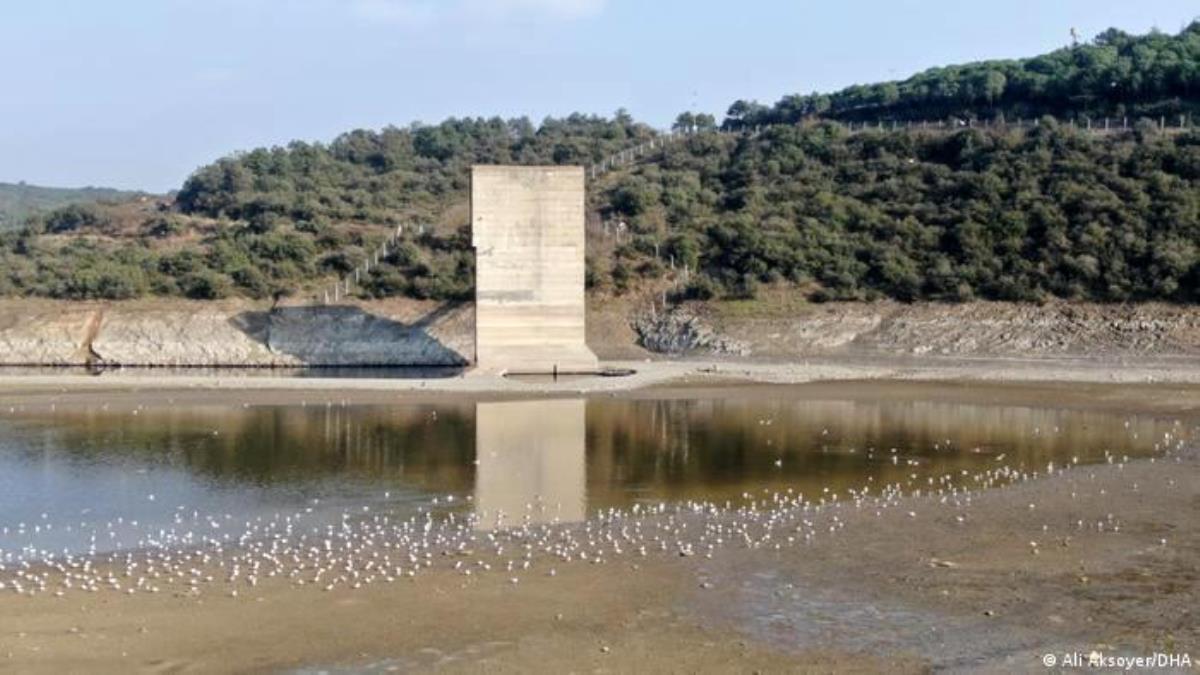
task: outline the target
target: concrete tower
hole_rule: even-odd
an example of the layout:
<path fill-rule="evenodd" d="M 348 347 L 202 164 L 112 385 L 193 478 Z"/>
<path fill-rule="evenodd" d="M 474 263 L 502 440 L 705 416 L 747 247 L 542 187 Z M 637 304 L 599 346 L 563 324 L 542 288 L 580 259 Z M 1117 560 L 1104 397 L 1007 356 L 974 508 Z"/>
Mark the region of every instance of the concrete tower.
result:
<path fill-rule="evenodd" d="M 480 371 L 514 373 L 595 372 L 599 361 L 585 343 L 584 269 L 585 239 L 584 171 L 582 167 L 477 166 L 472 168 L 471 189 L 472 242 L 476 252 L 476 365 Z"/>

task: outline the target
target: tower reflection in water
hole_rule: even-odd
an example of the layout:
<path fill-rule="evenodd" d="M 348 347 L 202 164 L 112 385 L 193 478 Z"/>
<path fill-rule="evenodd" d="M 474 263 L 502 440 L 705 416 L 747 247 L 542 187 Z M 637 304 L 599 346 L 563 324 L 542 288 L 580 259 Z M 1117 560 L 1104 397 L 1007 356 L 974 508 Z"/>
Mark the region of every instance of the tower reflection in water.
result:
<path fill-rule="evenodd" d="M 830 495 L 899 483 L 918 488 L 951 477 L 959 484 L 974 486 L 972 475 L 1006 466 L 1023 471 L 1157 454 L 1164 434 L 1186 439 L 1200 419 L 1140 416 L 1119 410 L 1080 410 L 1044 405 L 979 404 L 904 398 L 827 399 L 768 389 L 726 392 L 719 396 L 491 402 L 460 399 L 377 405 L 163 405 L 118 409 L 68 407 L 0 416 L 0 549 L 87 550 L 92 529 L 123 520 L 120 536 L 101 543 L 112 548 L 136 545 L 178 525 L 180 513 L 221 514 L 249 522 L 303 509 L 309 526 L 336 525 L 347 512 L 420 519 L 434 502 L 438 512 L 479 515 L 481 527 L 517 526 L 524 522 L 577 521 L 606 509 L 697 501 L 736 505 L 774 493 Z M 18 536 L 19 522 L 55 525 Z"/>
<path fill-rule="evenodd" d="M 586 517 L 585 400 L 549 400 L 541 401 L 481 402 L 476 405 L 476 478 L 474 500 L 478 529 L 519 526 L 523 523 L 578 522 Z"/>

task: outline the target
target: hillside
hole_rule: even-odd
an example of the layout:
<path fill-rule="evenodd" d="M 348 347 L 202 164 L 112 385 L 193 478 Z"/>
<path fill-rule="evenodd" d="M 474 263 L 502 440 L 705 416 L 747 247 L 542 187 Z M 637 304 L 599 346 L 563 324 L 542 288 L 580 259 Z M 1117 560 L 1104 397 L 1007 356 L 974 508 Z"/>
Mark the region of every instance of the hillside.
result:
<path fill-rule="evenodd" d="M 50 213 L 23 231 L 0 237 L 0 295 L 33 295 L 71 299 L 126 299 L 149 294 L 214 299 L 237 295 L 259 298 L 300 291 L 347 272 L 399 224 L 427 224 L 423 236 L 410 227 L 389 276 L 372 287 L 378 293 L 393 291 L 422 298 L 455 299 L 466 297 L 472 287 L 473 261 L 460 228 L 466 224 L 467 167 L 474 163 L 587 163 L 653 137 L 654 130 L 621 114 L 612 119 L 576 115 L 535 127 L 527 120 L 450 120 L 439 125 L 349 132 L 328 145 L 293 143 L 286 148 L 260 149 L 227 157 L 198 170 L 180 189 L 174 203 L 115 214 L 113 208 L 71 207 Z"/>
<path fill-rule="evenodd" d="M 82 204 L 103 201 L 124 201 L 138 197 L 143 193 L 123 191 L 107 188 L 88 187 L 75 189 L 71 188 L 53 188 L 30 185 L 23 183 L 0 183 L 0 230 L 17 228 L 24 224 L 26 218 L 36 213 L 49 211 L 72 204 Z"/>
<path fill-rule="evenodd" d="M 682 125 L 700 130 L 650 160 L 609 172 L 589 185 L 588 286 L 594 294 L 670 293 L 680 300 L 752 298 L 764 286 L 795 291 L 802 299 L 1200 301 L 1200 133 L 1156 130 L 1155 124 L 1135 123 L 1126 131 L 1095 136 L 1047 117 L 1037 127 L 848 132 L 842 124 L 805 118 L 803 124 L 774 124 L 760 134 L 716 134 L 716 120 L 690 114 L 681 117 Z M 310 294 L 354 268 L 380 241 L 405 224 L 402 242 L 354 291 L 364 298 L 407 297 L 455 301 L 469 297 L 474 273 L 466 228 L 468 168 L 472 163 L 591 164 L 659 133 L 620 112 L 613 118 L 573 115 L 535 125 L 526 119 L 452 119 L 432 126 L 350 131 L 328 144 L 299 143 L 235 154 L 198 169 L 172 200 L 68 207 L 41 216 L 21 231 L 0 236 L 0 295 L 124 299 L 160 294 L 200 299 Z M 1145 64 L 1182 59 L 1160 90 L 1143 86 L 1130 94 L 1130 104 L 1195 106 L 1200 90 L 1192 85 L 1200 57 L 1194 49 L 1200 30 L 1193 25 L 1176 37 L 1153 34 L 1134 38 L 1109 30 L 1094 43 L 1018 62 L 989 62 L 936 71 L 943 74 L 982 71 L 986 63 L 1009 63 L 1013 73 L 1058 71 L 1040 64 L 1076 63 L 1070 81 L 1094 81 L 1108 71 L 1099 54 L 1131 54 L 1131 73 L 1146 73 Z M 997 101 L 1043 111 L 1044 98 L 1015 86 L 968 113 L 982 116 L 999 110 Z M 752 118 L 736 105 L 723 126 L 737 126 Z M 834 117 L 854 108 L 841 102 L 823 112 Z"/>

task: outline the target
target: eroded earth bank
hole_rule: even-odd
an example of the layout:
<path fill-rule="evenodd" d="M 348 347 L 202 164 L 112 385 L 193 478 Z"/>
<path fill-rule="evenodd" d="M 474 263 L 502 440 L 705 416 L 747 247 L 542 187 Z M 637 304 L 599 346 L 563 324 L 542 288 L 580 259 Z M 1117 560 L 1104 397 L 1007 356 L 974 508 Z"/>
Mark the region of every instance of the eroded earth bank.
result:
<path fill-rule="evenodd" d="M 771 296 L 752 302 L 691 303 L 668 312 L 635 299 L 593 301 L 589 310 L 589 343 L 602 359 L 639 359 L 661 354 L 778 362 L 815 357 L 1085 357 L 1089 358 L 1200 357 L 1200 309 L 1163 304 L 1113 305 L 1056 302 L 1041 306 L 1014 303 L 904 304 L 891 302 L 807 304 Z M 105 303 L 26 301 L 0 301 L 0 365 L 306 366 L 460 366 L 473 357 L 473 306 L 399 300 L 360 303 L 328 307 L 256 303 L 245 301 L 203 302 L 153 300 Z"/>

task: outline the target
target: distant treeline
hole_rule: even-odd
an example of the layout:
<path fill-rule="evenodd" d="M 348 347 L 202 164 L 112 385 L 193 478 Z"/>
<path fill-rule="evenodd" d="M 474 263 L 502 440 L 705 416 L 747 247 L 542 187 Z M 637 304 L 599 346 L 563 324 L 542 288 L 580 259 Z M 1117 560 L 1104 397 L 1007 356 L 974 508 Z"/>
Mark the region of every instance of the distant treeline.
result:
<path fill-rule="evenodd" d="M 853 86 L 831 94 L 788 95 L 771 107 L 746 100 L 733 103 L 725 124 L 734 128 L 745 125 L 789 123 L 815 117 L 852 121 L 891 119 L 906 120 L 957 118 L 1028 118 L 1050 115 L 1062 117 L 1175 117 L 1200 112 L 1200 20 L 1173 36 L 1157 32 L 1135 37 L 1113 28 L 1102 33 L 1091 43 L 1073 46 L 1028 59 L 987 61 L 929 69 L 905 80 Z"/>
<path fill-rule="evenodd" d="M 115 189 L 88 187 L 84 188 L 51 188 L 19 183 L 0 183 L 0 231 L 20 227 L 32 216 L 71 204 L 95 202 L 102 200 L 118 201 L 133 198 L 142 193 L 120 191 Z"/>

